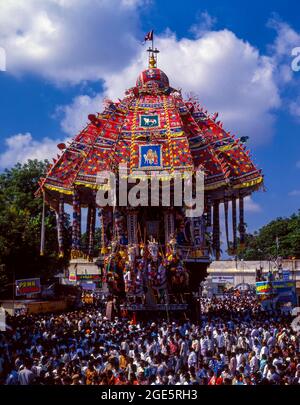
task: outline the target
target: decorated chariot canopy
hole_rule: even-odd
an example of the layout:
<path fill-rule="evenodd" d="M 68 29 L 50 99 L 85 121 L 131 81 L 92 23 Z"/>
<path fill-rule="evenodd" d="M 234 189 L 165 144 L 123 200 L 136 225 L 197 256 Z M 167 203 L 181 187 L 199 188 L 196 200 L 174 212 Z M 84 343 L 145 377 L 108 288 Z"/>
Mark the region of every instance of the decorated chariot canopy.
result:
<path fill-rule="evenodd" d="M 59 156 L 54 159 L 45 178 L 41 180 L 40 188 L 46 192 L 46 200 L 52 205 L 61 192 L 66 195 L 66 201 L 71 201 L 70 197 L 74 192 L 74 187 L 78 187 L 83 191 L 97 188 L 96 179 L 99 172 L 106 170 L 115 170 L 119 164 L 127 164 L 130 174 L 137 170 L 162 170 L 170 172 L 202 168 L 205 174 L 205 189 L 214 197 L 238 195 L 242 192 L 245 196 L 262 184 L 263 178 L 260 170 L 256 168 L 244 143 L 244 138 L 236 138 L 224 129 L 216 114 L 211 115 L 201 107 L 197 100 L 184 100 L 180 91 L 171 87 L 167 75 L 156 67 L 156 62 L 151 59 L 149 68 L 140 73 L 135 86 L 126 91 L 124 99 L 116 102 L 107 101 L 103 112 L 88 116 L 90 123 L 73 139 L 69 145 L 59 144 Z"/>
<path fill-rule="evenodd" d="M 40 180 L 39 193 L 43 193 L 46 202 L 57 211 L 59 242 L 61 251 L 62 217 L 64 203 L 73 205 L 73 250 L 79 251 L 80 223 L 80 207 L 89 207 L 88 224 L 92 245 L 95 222 L 95 209 L 100 207 L 96 205 L 95 193 L 102 186 L 97 183 L 97 175 L 104 171 L 116 172 L 120 165 L 126 166 L 126 175 L 131 176 L 142 170 L 150 177 L 157 171 L 162 171 L 171 179 L 174 173 L 200 170 L 204 171 L 206 228 L 204 232 L 212 230 L 212 244 L 218 258 L 220 249 L 219 235 L 220 231 L 219 218 L 219 205 L 223 202 L 225 209 L 226 235 L 228 242 L 228 202 L 232 204 L 233 248 L 236 248 L 237 240 L 236 233 L 238 228 L 240 235 L 240 241 L 243 242 L 245 232 L 243 199 L 263 185 L 263 176 L 260 169 L 255 166 L 245 145 L 246 137 L 237 138 L 224 129 L 217 113 L 211 114 L 204 110 L 197 99 L 193 98 L 184 99 L 180 90 L 171 87 L 168 76 L 157 67 L 157 49 L 149 48 L 149 67 L 140 73 L 134 86 L 126 91 L 124 97 L 116 102 L 105 100 L 103 112 L 88 115 L 89 123 L 68 145 L 58 144 L 59 153 L 50 166 L 45 177 Z M 138 217 L 127 219 L 128 240 L 132 231 L 131 243 L 138 243 L 137 236 Z M 175 230 L 173 224 L 166 238 L 173 238 Z M 237 223 L 236 200 L 239 200 L 239 223 Z"/>

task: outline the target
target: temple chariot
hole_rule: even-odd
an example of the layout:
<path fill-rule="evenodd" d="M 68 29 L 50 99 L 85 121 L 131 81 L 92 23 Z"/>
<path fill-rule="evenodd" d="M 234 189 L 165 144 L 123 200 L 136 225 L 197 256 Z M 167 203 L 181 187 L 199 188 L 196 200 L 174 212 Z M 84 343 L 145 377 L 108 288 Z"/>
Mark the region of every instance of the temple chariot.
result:
<path fill-rule="evenodd" d="M 193 305 L 191 298 L 206 274 L 206 269 L 212 258 L 219 260 L 221 253 L 220 230 L 220 207 L 224 205 L 224 244 L 229 254 L 235 254 L 239 245 L 243 245 L 245 236 L 244 199 L 263 185 L 262 172 L 254 166 L 245 145 L 245 137 L 237 138 L 225 130 L 215 114 L 209 114 L 195 98 L 184 99 L 180 89 L 172 88 L 166 74 L 157 67 L 157 48 L 149 47 L 148 68 L 140 73 L 134 86 L 126 91 L 124 97 L 116 102 L 105 100 L 103 112 L 88 115 L 89 123 L 68 145 L 59 144 L 59 155 L 50 166 L 45 177 L 40 180 L 39 193 L 57 214 L 58 254 L 64 256 L 64 218 L 66 205 L 73 207 L 72 230 L 71 263 L 95 263 L 101 271 L 101 276 L 111 295 L 126 307 L 152 308 L 166 306 L 170 308 L 182 305 Z M 203 173 L 202 196 L 197 196 L 194 189 L 192 197 L 202 199 L 203 211 L 197 216 L 187 216 L 187 204 L 175 204 L 175 184 L 191 181 L 193 187 L 198 172 Z M 129 198 L 135 187 L 134 180 L 140 185 L 140 191 L 135 195 L 137 204 L 121 203 L 119 193 L 122 184 L 127 181 L 125 196 Z M 101 235 L 101 249 L 95 250 L 95 231 L 98 225 Z M 151 181 L 156 178 L 156 199 L 150 198 Z M 170 191 L 169 201 L 164 201 L 162 195 L 167 186 Z M 86 209 L 86 224 L 82 224 L 82 211 Z M 148 198 L 148 204 L 143 204 L 141 193 Z M 103 173 L 111 175 L 105 182 Z M 187 173 L 191 176 L 186 180 Z"/>

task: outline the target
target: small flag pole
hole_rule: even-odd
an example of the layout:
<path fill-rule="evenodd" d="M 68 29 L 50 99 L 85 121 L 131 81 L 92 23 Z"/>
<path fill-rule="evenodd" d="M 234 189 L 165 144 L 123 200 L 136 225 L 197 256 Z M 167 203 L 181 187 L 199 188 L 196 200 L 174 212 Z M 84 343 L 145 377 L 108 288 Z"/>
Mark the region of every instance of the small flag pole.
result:
<path fill-rule="evenodd" d="M 154 31 L 152 31 L 152 50 L 154 50 Z"/>

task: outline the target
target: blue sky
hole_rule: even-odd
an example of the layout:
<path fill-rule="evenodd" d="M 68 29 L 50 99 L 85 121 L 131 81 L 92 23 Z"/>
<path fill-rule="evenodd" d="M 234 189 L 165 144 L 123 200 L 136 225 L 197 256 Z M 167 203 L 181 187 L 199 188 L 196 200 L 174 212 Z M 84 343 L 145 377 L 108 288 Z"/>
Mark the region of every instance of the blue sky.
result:
<path fill-rule="evenodd" d="M 250 135 L 249 145 L 254 161 L 264 171 L 266 192 L 256 192 L 247 204 L 246 220 L 250 230 L 257 229 L 275 217 L 289 215 L 299 209 L 300 193 L 300 88 L 300 72 L 292 72 L 292 49 L 300 46 L 300 4 L 296 1 L 225 1 L 101 0 L 11 0 L 0 3 L 0 46 L 6 51 L 6 71 L 0 71 L 0 170 L 28 158 L 56 156 L 56 144 L 73 136 L 84 126 L 88 112 L 101 111 L 104 97 L 122 97 L 124 90 L 133 84 L 138 74 L 146 65 L 146 56 L 141 42 L 145 33 L 151 29 L 155 31 L 157 45 L 160 49 L 159 65 L 167 74 L 172 84 L 196 95 L 211 113 L 219 111 L 224 127 L 239 136 Z"/>

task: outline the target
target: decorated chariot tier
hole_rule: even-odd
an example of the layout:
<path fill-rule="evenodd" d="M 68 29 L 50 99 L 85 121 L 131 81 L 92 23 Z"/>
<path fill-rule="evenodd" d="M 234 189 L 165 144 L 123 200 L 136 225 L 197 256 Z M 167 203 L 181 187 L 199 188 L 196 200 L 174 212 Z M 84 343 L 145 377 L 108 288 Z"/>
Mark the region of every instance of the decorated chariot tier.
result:
<path fill-rule="evenodd" d="M 207 265 L 213 255 L 218 260 L 221 254 L 220 233 L 220 207 L 224 206 L 225 235 L 224 240 L 230 253 L 234 254 L 239 244 L 243 245 L 245 234 L 244 211 L 244 198 L 263 185 L 263 177 L 261 171 L 255 167 L 245 146 L 246 137 L 236 138 L 224 129 L 216 113 L 211 115 L 201 107 L 197 99 L 191 98 L 184 100 L 180 90 L 170 87 L 167 75 L 157 67 L 157 51 L 152 48 L 149 53 L 149 67 L 139 75 L 135 86 L 127 90 L 124 97 L 116 102 L 106 100 L 103 112 L 88 116 L 89 123 L 68 145 L 58 144 L 59 153 L 40 182 L 39 193 L 57 214 L 58 249 L 60 256 L 64 254 L 63 245 L 65 204 L 71 205 L 73 210 L 71 259 L 95 261 L 95 256 L 100 256 L 104 265 L 103 273 L 112 290 L 138 295 L 145 286 L 184 285 L 188 283 L 189 270 L 195 263 Z M 172 187 L 175 176 L 182 175 L 183 182 L 186 171 L 195 174 L 200 170 L 204 173 L 204 211 L 198 217 L 187 217 L 186 206 L 175 206 L 173 193 L 168 204 L 163 204 L 160 197 L 155 206 L 133 206 L 121 204 L 117 196 L 112 204 L 99 204 L 97 197 L 99 190 L 109 192 L 111 182 L 99 183 L 99 173 L 118 173 L 121 164 L 123 178 L 136 177 L 145 181 L 150 192 L 151 178 L 158 175 L 161 193 L 167 183 Z M 94 244 L 96 223 L 101 230 L 101 250 L 95 253 Z M 86 238 L 82 238 L 81 216 L 86 209 Z M 135 185 L 131 182 L 128 186 L 128 194 Z M 120 180 L 116 182 L 117 191 L 120 186 Z"/>

